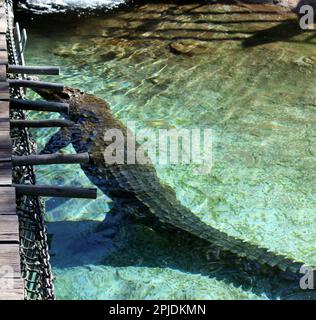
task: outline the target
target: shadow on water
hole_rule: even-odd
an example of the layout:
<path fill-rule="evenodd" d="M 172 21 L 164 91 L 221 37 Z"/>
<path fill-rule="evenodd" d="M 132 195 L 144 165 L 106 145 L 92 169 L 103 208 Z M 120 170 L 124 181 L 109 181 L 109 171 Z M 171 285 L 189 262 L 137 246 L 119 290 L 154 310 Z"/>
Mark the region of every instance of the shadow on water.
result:
<path fill-rule="evenodd" d="M 243 47 L 247 48 L 256 46 L 275 42 L 280 41 L 288 41 L 292 38 L 308 32 L 312 35 L 307 39 L 308 41 L 314 39 L 316 36 L 316 30 L 312 29 L 308 30 L 304 30 L 300 27 L 299 20 L 292 20 L 290 21 L 286 21 L 276 26 L 263 30 L 258 31 L 252 36 L 243 41 Z M 302 6 L 307 5 L 311 6 L 315 9 L 316 4 L 311 0 L 301 0 L 293 10 L 293 12 L 297 12 L 299 19 L 300 15 L 299 11 Z"/>
<path fill-rule="evenodd" d="M 188 19 L 173 19 L 177 14 L 168 10 L 164 13 L 152 11 L 151 14 L 156 14 L 162 15 L 158 18 L 154 17 L 142 17 L 141 15 L 137 18 L 119 16 L 120 21 L 132 25 L 136 23 L 136 27 L 129 27 L 125 25 L 112 27 L 107 25 L 106 29 L 112 33 L 109 35 L 101 35 L 96 29 L 94 35 L 92 30 L 88 37 L 100 37 L 106 39 L 143 40 L 157 40 L 164 41 L 187 40 L 206 42 L 229 41 L 241 41 L 244 48 L 247 48 L 279 41 L 302 43 L 305 41 L 292 39 L 304 32 L 311 32 L 311 41 L 315 35 L 314 30 L 301 30 L 297 19 L 285 17 L 281 20 L 278 18 L 272 18 L 268 16 L 263 19 L 252 15 L 257 13 L 260 14 L 270 14 L 270 12 L 258 11 L 225 12 L 225 15 L 232 14 L 244 15 L 246 19 L 228 20 L 224 18 L 220 19 L 195 19 L 194 24 L 197 28 L 187 27 L 186 24 L 191 23 L 191 15 L 197 12 L 181 12 L 182 17 L 188 16 Z M 64 34 L 65 27 L 64 22 L 67 17 L 67 27 L 70 33 L 71 29 L 75 32 L 79 22 L 88 18 L 84 15 L 80 16 L 74 13 L 69 13 L 65 14 L 50 14 L 50 20 L 54 26 L 54 34 Z M 51 26 L 46 24 L 46 15 L 36 15 L 31 18 L 20 12 L 18 17 L 20 21 L 34 30 L 38 29 L 41 33 L 44 32 L 49 35 L 51 31 Z M 176 26 L 162 29 L 158 27 L 162 18 L 165 23 L 177 24 Z M 247 29 L 237 28 L 245 24 L 248 25 L 257 24 L 259 29 L 254 31 L 252 27 Z M 116 14 L 103 12 L 98 15 L 106 18 L 114 18 Z M 220 30 L 216 28 L 208 28 L 212 25 L 226 26 L 227 28 Z M 266 29 L 266 24 L 278 23 L 276 26 Z M 203 17 L 206 14 L 212 15 L 213 11 L 209 12 L 203 12 Z M 178 32 L 184 32 L 184 35 L 173 35 Z M 218 12 L 214 14 L 220 16 L 224 12 Z M 222 37 L 217 37 L 216 34 L 222 34 Z M 231 25 L 234 29 L 228 29 Z M 125 9 L 127 13 L 130 9 Z M 84 38 L 85 34 L 80 37 Z"/>
<path fill-rule="evenodd" d="M 258 31 L 252 36 L 244 40 L 243 41 L 243 47 L 247 48 L 256 46 L 275 42 L 280 41 L 289 41 L 294 37 L 300 35 L 305 32 L 309 32 L 312 36 L 310 40 L 316 36 L 315 30 L 303 30 L 301 29 L 297 20 L 293 20 L 291 21 L 287 21 L 280 24 L 267 29 Z"/>
<path fill-rule="evenodd" d="M 268 271 L 266 276 L 258 275 L 254 272 L 253 266 L 249 266 L 252 272 L 245 271 L 245 265 L 239 267 L 240 261 L 236 261 L 234 256 L 219 257 L 210 244 L 182 232 L 172 233 L 160 230 L 159 232 L 140 224 L 131 223 L 124 218 L 108 214 L 105 222 L 86 221 L 74 222 L 67 221 L 50 223 L 48 227 L 49 233 L 52 234 L 51 251 L 53 266 L 60 269 L 88 265 L 98 265 L 116 267 L 134 267 L 167 268 L 193 274 L 200 274 L 253 292 L 260 295 L 264 294 L 271 299 L 316 299 L 316 292 L 305 292 L 299 288 L 299 279 L 281 277 Z"/>

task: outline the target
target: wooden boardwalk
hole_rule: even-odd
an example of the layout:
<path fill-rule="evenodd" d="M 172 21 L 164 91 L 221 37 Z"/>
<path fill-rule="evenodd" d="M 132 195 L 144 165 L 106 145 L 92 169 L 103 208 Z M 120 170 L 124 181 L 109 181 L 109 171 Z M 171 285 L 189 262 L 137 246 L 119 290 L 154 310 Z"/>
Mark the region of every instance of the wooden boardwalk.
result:
<path fill-rule="evenodd" d="M 25 166 L 59 164 L 81 164 L 90 162 L 90 157 L 88 153 L 76 154 L 28 155 L 19 156 L 13 155 L 12 144 L 10 133 L 10 128 L 28 128 L 69 127 L 75 125 L 71 122 L 63 120 L 22 120 L 10 119 L 10 109 L 28 110 L 69 113 L 69 103 L 48 102 L 44 100 L 34 101 L 25 99 L 23 95 L 18 97 L 10 97 L 10 88 L 32 88 L 37 87 L 63 91 L 63 84 L 29 80 L 25 79 L 24 74 L 36 74 L 59 75 L 59 67 L 25 66 L 23 52 L 27 36 L 25 30 L 22 38 L 18 22 L 13 29 L 11 15 L 7 26 L 7 16 L 4 1 L 0 0 L 0 300 L 23 300 L 31 292 L 34 297 L 34 272 L 45 273 L 47 278 L 36 287 L 39 297 L 53 298 L 52 279 L 49 266 L 49 257 L 47 244 L 44 235 L 41 236 L 41 245 L 38 244 L 38 238 L 33 240 L 32 245 L 23 245 L 25 228 L 21 228 L 21 236 L 19 232 L 19 220 L 17 215 L 16 198 L 21 196 L 40 197 L 62 197 L 96 199 L 98 191 L 94 188 L 88 188 L 57 186 L 21 185 L 12 183 L 12 166 Z M 40 256 L 45 250 L 45 257 L 40 261 L 33 261 L 33 255 L 40 250 Z M 34 263 L 41 265 L 43 269 L 29 272 Z M 8 51 L 7 45 L 11 48 L 16 41 L 18 49 Z M 42 224 L 45 222 L 36 220 L 32 223 L 39 223 L 43 234 Z M 28 216 L 34 215 L 34 209 L 29 209 Z M 10 60 L 15 62 L 9 65 L 9 55 L 14 53 Z M 22 253 L 24 257 L 22 267 L 20 259 Z M 16 76 L 12 78 L 7 78 L 10 73 Z M 20 277 L 22 269 L 25 279 Z M 49 293 L 41 295 L 44 291 Z M 9 41 L 6 40 L 9 34 Z"/>
<path fill-rule="evenodd" d="M 7 22 L 5 9 L 3 1 L 0 1 L 0 300 L 17 300 L 24 299 L 24 285 L 20 269 L 19 234 L 19 227 L 18 218 L 16 212 L 16 194 L 15 189 L 12 185 L 12 144 L 10 136 L 10 119 L 9 110 L 10 100 L 9 84 L 7 81 L 7 74 L 8 56 L 6 36 L 7 26 Z"/>

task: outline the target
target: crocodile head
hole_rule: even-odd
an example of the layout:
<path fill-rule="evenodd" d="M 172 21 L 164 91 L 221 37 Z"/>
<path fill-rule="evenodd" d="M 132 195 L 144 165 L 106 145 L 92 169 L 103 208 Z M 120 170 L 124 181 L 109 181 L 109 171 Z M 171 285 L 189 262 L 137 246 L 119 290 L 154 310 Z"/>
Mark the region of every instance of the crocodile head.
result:
<path fill-rule="evenodd" d="M 52 101 L 64 103 L 68 103 L 69 105 L 69 115 L 70 117 L 78 113 L 77 103 L 75 103 L 77 97 L 77 99 L 83 93 L 82 91 L 78 89 L 70 88 L 66 87 L 63 91 L 59 91 L 48 89 L 37 89 L 35 90 L 37 94 L 38 94 L 43 98 L 49 101 Z"/>
<path fill-rule="evenodd" d="M 91 112 L 96 114 L 98 110 L 102 113 L 111 113 L 110 109 L 107 103 L 103 100 L 93 95 L 85 93 L 79 89 L 67 87 L 65 87 L 63 91 L 59 91 L 48 89 L 36 89 L 35 91 L 43 98 L 49 101 L 61 102 L 69 104 L 69 115 L 64 115 L 75 121 L 80 116 L 89 113 L 91 117 Z"/>

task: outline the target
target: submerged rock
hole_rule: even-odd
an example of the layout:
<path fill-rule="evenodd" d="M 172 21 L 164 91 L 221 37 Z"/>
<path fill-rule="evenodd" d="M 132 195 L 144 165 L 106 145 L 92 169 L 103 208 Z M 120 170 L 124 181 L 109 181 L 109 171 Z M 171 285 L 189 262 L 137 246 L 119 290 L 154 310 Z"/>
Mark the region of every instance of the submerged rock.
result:
<path fill-rule="evenodd" d="M 205 48 L 198 44 L 193 42 L 175 41 L 176 42 L 171 42 L 168 47 L 169 49 L 173 54 L 180 55 L 192 56 L 192 55 L 201 53 L 206 50 L 205 49 Z"/>
<path fill-rule="evenodd" d="M 309 67 L 313 66 L 316 62 L 316 58 L 314 57 L 315 58 L 311 57 L 307 57 L 304 56 L 300 57 L 301 58 L 295 60 L 294 63 L 295 64 L 299 66 Z"/>
<path fill-rule="evenodd" d="M 101 61 L 107 61 L 115 59 L 117 57 L 117 53 L 113 51 L 108 51 L 110 52 L 107 52 L 103 54 L 102 53 L 99 57 Z"/>

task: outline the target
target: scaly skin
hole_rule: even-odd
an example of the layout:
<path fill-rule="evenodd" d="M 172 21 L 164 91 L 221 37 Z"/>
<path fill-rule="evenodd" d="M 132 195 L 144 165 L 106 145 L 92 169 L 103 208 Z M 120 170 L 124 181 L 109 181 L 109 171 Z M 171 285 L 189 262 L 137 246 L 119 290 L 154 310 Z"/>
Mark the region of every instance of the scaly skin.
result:
<path fill-rule="evenodd" d="M 61 93 L 44 90 L 37 91 L 41 96 L 50 100 L 70 103 L 70 114 L 64 116 L 78 124 L 74 129 L 64 128 L 52 137 L 42 153 L 54 153 L 68 144 L 72 143 L 77 152 L 89 152 L 92 159 L 92 164 L 81 166 L 85 173 L 92 182 L 113 199 L 114 204 L 118 206 L 120 210 L 125 210 L 132 216 L 151 226 L 163 226 L 168 229 L 184 231 L 210 243 L 221 252 L 229 252 L 241 258 L 259 263 L 263 269 L 268 266 L 285 272 L 298 275 L 299 270 L 303 263 L 297 262 L 278 254 L 271 252 L 264 248 L 246 242 L 228 235 L 203 222 L 187 208 L 182 205 L 177 199 L 174 191 L 160 181 L 152 164 L 119 164 L 110 165 L 105 162 L 103 154 L 105 149 L 111 142 L 104 142 L 104 133 L 109 129 L 120 129 L 126 138 L 127 130 L 121 122 L 113 118 L 111 111 L 106 102 L 92 95 L 87 94 L 75 89 L 67 88 Z"/>

